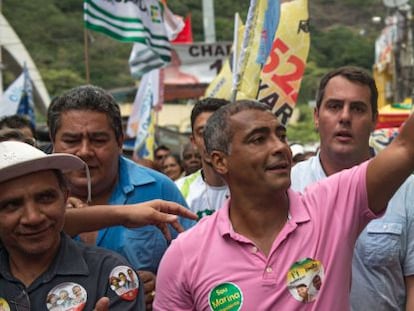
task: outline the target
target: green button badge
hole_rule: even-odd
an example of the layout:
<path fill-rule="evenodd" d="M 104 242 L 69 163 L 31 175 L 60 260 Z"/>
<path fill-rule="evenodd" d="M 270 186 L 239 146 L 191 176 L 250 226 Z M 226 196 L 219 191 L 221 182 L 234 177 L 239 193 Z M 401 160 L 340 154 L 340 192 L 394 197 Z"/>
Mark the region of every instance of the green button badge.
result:
<path fill-rule="evenodd" d="M 239 287 L 233 283 L 227 282 L 219 285 L 212 289 L 209 295 L 209 303 L 211 310 L 216 311 L 238 311 L 241 309 L 243 302 L 243 295 Z"/>

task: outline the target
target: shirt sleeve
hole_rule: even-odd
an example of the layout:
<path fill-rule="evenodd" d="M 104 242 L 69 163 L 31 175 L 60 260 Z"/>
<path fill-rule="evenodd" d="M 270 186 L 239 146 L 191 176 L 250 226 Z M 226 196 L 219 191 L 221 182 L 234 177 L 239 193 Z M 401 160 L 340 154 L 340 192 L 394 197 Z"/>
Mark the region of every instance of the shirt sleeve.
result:
<path fill-rule="evenodd" d="M 180 247 L 179 241 L 175 240 L 171 245 L 166 252 L 161 262 L 158 272 L 156 286 L 156 291 L 155 300 L 153 306 L 153 311 L 184 311 L 195 310 L 193 303 L 192 296 L 189 290 L 188 278 L 187 277 L 187 272 L 191 267 L 186 266 L 186 262 L 185 257 Z"/>
<path fill-rule="evenodd" d="M 409 181 L 408 189 L 406 193 L 405 202 L 406 205 L 405 208 L 407 212 L 406 217 L 406 235 L 405 239 L 406 243 L 406 251 L 404 255 L 404 260 L 402 264 L 403 266 L 404 276 L 414 275 L 414 178 L 411 178 Z"/>

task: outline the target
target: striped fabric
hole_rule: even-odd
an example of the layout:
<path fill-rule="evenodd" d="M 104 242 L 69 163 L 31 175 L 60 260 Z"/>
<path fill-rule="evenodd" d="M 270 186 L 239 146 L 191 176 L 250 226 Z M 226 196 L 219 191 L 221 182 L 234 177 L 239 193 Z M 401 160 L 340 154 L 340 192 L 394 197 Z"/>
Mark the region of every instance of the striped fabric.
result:
<path fill-rule="evenodd" d="M 103 0 L 84 0 L 84 20 L 86 28 L 103 33 L 117 40 L 134 43 L 133 49 L 130 59 L 130 66 L 134 67 L 133 75 L 138 78 L 152 69 L 161 67 L 170 61 L 171 55 L 171 49 L 164 22 L 164 5 L 158 0 L 132 1 L 122 2 Z"/>

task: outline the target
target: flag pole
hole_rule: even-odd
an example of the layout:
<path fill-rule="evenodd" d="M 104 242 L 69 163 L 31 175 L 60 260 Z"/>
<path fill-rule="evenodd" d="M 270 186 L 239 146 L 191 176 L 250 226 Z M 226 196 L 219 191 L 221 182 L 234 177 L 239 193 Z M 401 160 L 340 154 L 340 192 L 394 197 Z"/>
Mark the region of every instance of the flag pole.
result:
<path fill-rule="evenodd" d="M 233 48 L 232 68 L 233 76 L 233 86 L 231 95 L 231 102 L 234 102 L 238 93 L 234 94 L 234 99 L 233 97 L 234 87 L 237 83 L 236 78 L 237 80 L 237 76 L 239 65 L 239 53 L 240 51 L 238 50 L 239 44 L 239 36 L 238 34 L 240 26 L 239 22 L 240 20 L 239 14 L 240 13 L 236 12 L 234 18 L 234 27 Z"/>
<path fill-rule="evenodd" d="M 90 84 L 90 77 L 89 58 L 89 52 L 88 35 L 88 31 L 85 26 L 84 29 L 84 53 L 85 69 L 85 73 L 86 83 L 89 84 Z"/>

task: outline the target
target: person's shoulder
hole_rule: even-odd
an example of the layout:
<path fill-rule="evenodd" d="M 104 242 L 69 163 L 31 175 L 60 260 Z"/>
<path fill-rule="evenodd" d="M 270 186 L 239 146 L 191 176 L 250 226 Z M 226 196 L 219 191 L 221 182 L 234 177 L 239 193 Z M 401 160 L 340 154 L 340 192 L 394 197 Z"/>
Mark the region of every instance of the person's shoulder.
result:
<path fill-rule="evenodd" d="M 131 172 L 134 174 L 146 175 L 147 177 L 151 177 L 156 180 L 164 182 L 173 183 L 171 179 L 169 178 L 164 174 L 151 168 L 146 167 L 135 162 L 129 159 L 122 156 L 120 158 L 120 170 Z"/>
<path fill-rule="evenodd" d="M 297 173 L 305 171 L 303 170 L 308 170 L 312 168 L 315 164 L 315 161 L 318 161 L 318 157 L 317 156 L 313 156 L 308 159 L 297 163 L 292 167 L 292 173 Z"/>
<path fill-rule="evenodd" d="M 190 184 L 194 182 L 196 180 L 201 177 L 201 170 L 199 170 L 189 175 L 185 176 L 182 177 L 175 181 L 175 183 L 179 188 L 183 186 L 185 184 Z"/>
<path fill-rule="evenodd" d="M 127 260 L 119 254 L 111 250 L 101 247 L 93 245 L 87 245 L 81 242 L 72 240 L 76 248 L 81 252 L 83 257 L 87 261 L 99 262 L 111 260 L 111 261 L 116 262 L 120 264 L 128 264 Z"/>

